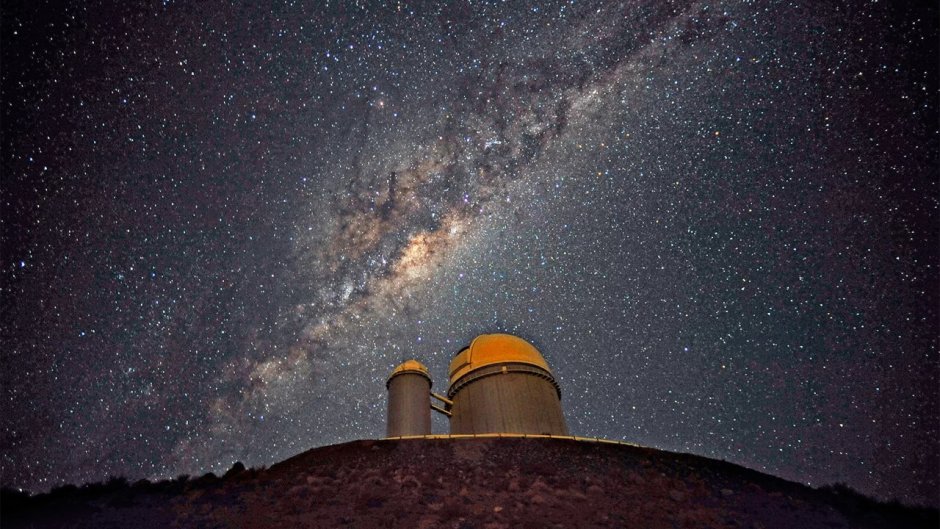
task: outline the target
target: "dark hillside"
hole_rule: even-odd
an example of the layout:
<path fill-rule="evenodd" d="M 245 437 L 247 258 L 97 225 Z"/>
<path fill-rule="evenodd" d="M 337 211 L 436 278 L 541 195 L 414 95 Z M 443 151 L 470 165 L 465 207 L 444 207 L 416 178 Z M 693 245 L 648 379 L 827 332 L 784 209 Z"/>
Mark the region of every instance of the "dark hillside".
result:
<path fill-rule="evenodd" d="M 360 441 L 314 449 L 263 470 L 234 469 L 221 478 L 209 475 L 193 480 L 182 479 L 154 484 L 143 482 L 132 485 L 118 479 L 102 485 L 58 489 L 49 494 L 32 497 L 4 493 L 2 527 L 204 527 L 352 527 L 492 529 L 526 527 L 762 528 L 769 529 L 938 527 L 938 511 L 874 502 L 844 487 L 813 489 L 725 462 L 645 448 L 560 439 L 480 438 Z"/>

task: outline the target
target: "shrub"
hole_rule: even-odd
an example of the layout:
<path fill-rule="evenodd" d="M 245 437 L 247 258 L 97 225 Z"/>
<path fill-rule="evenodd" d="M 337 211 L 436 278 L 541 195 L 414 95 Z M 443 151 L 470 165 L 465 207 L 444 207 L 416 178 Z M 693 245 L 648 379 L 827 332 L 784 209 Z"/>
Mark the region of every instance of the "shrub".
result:
<path fill-rule="evenodd" d="M 233 465 L 223 476 L 225 478 L 229 478 L 241 473 L 245 472 L 246 469 L 243 463 L 237 460 Z"/>

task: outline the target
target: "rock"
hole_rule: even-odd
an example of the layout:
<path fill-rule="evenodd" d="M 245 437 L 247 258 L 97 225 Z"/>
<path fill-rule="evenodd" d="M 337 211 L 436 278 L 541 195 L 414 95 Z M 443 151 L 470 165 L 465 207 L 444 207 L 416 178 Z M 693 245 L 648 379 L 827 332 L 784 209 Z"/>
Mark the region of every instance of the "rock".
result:
<path fill-rule="evenodd" d="M 674 490 L 670 490 L 669 494 L 670 498 L 677 502 L 682 502 L 685 498 L 685 494 L 680 491 L 673 489 Z"/>
<path fill-rule="evenodd" d="M 418 522 L 415 529 L 431 529 L 435 527 L 439 527 L 440 520 L 437 516 L 425 515 Z"/>
<path fill-rule="evenodd" d="M 724 488 L 720 490 L 722 497 L 729 497 L 735 494 L 734 493 L 731 489 Z"/>
<path fill-rule="evenodd" d="M 541 478 L 537 478 L 531 485 L 528 490 L 531 492 L 551 492 L 552 488 L 545 483 Z"/>
<path fill-rule="evenodd" d="M 583 493 L 575 489 L 568 489 L 568 496 L 572 498 L 573 500 L 578 501 L 586 500 L 587 496 Z"/>
<path fill-rule="evenodd" d="M 299 496 L 306 495 L 310 490 L 304 485 L 297 485 L 290 488 L 287 492 L 287 496 Z"/>
<path fill-rule="evenodd" d="M 421 485 L 420 481 L 416 477 L 408 475 L 401 479 L 400 484 L 402 489 L 418 489 Z"/>

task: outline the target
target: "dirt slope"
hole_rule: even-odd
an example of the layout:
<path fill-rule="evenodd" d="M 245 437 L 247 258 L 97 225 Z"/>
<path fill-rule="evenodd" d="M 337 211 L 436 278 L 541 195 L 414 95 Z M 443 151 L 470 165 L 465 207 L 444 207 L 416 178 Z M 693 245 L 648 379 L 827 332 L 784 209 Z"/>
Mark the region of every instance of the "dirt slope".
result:
<path fill-rule="evenodd" d="M 2 527 L 253 527 L 472 528 L 615 527 L 660 528 L 695 527 L 768 529 L 938 527 L 937 511 L 877 503 L 843 488 L 815 490 L 724 462 L 644 448 L 556 439 L 432 439 L 353 442 L 310 450 L 265 470 L 230 471 L 223 479 L 209 475 L 196 480 L 75 488 L 30 498 L 5 493 L 2 508 Z"/>

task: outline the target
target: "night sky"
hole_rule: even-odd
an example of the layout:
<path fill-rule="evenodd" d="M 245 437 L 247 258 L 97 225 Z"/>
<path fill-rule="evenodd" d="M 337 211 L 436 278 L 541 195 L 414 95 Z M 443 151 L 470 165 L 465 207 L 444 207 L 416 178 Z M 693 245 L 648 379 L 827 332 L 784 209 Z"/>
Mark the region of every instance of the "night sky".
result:
<path fill-rule="evenodd" d="M 815 486 L 841 481 L 866 494 L 918 504 L 940 505 L 940 425 L 938 147 L 938 16 L 936 2 L 664 2 L 458 2 L 446 7 L 408 3 L 235 2 L 71 3 L 13 0 L 2 4 L 2 228 L 0 417 L 3 485 L 41 491 L 66 483 L 223 472 L 234 463 L 269 465 L 312 447 L 385 435 L 385 379 L 396 363 L 415 356 L 431 367 L 436 389 L 446 388 L 446 367 L 453 354 L 479 333 L 504 331 L 526 338 L 541 350 L 557 376 L 571 432 L 718 458 Z"/>

